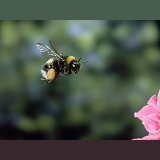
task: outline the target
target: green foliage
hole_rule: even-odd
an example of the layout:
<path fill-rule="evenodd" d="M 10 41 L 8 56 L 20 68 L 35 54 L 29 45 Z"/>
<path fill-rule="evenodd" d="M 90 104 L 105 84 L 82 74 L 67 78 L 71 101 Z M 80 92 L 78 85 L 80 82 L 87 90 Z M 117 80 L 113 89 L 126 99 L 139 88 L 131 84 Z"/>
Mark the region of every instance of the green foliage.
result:
<path fill-rule="evenodd" d="M 53 21 L 0 21 L 0 72 L 1 76 L 0 95 L 0 135 L 1 139 L 130 139 L 143 136 L 147 133 L 138 120 L 134 118 L 134 113 L 144 106 L 152 95 L 158 93 L 160 82 L 159 69 L 160 71 L 160 52 L 158 44 L 159 38 L 159 29 L 158 24 L 154 21 L 99 21 L 86 20 L 82 21 L 70 20 L 55 20 Z M 41 79 L 40 70 L 42 66 L 50 57 L 42 56 L 36 46 L 36 43 L 41 42 L 49 45 L 48 40 L 53 40 L 65 55 L 74 55 L 78 60 L 81 56 L 82 61 L 88 60 L 89 62 L 83 65 L 78 75 L 63 76 L 49 84 L 45 84 Z"/>

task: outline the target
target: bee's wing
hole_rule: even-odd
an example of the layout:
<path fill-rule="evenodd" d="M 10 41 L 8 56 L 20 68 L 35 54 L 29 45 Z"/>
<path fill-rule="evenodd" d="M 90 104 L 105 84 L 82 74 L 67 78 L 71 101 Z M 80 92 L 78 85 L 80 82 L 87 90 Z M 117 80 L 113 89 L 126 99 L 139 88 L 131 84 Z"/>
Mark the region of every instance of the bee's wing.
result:
<path fill-rule="evenodd" d="M 48 55 L 57 57 L 61 59 L 63 59 L 63 58 L 59 56 L 59 55 L 51 50 L 48 46 L 43 44 L 44 43 L 37 43 L 37 46 L 40 51 L 44 56 L 44 54 L 48 54 Z"/>
<path fill-rule="evenodd" d="M 64 57 L 63 53 L 62 53 L 58 47 L 52 42 L 49 40 L 49 42 L 55 53 L 61 57 Z"/>

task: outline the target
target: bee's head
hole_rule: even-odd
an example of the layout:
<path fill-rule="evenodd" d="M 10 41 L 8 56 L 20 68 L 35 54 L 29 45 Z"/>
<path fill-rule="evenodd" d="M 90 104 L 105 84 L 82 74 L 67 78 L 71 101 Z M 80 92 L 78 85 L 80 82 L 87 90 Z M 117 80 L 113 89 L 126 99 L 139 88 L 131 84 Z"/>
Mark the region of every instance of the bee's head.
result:
<path fill-rule="evenodd" d="M 81 63 L 80 62 L 81 58 L 78 60 L 74 59 L 76 58 L 72 56 L 68 56 L 66 60 L 67 64 L 71 67 L 71 71 L 72 71 L 76 74 L 78 74 L 79 71 L 82 63 L 88 62 L 89 61 L 85 61 Z"/>
<path fill-rule="evenodd" d="M 72 60 L 71 67 L 72 71 L 76 74 L 78 74 L 78 73 L 80 69 L 80 65 L 79 61 L 74 60 L 73 62 Z"/>
<path fill-rule="evenodd" d="M 79 71 L 81 67 L 81 64 L 84 63 L 88 62 L 89 61 L 85 61 L 81 63 L 80 62 L 81 58 L 77 61 L 78 60 L 73 60 L 71 64 L 71 68 L 74 73 L 77 74 L 78 74 Z"/>

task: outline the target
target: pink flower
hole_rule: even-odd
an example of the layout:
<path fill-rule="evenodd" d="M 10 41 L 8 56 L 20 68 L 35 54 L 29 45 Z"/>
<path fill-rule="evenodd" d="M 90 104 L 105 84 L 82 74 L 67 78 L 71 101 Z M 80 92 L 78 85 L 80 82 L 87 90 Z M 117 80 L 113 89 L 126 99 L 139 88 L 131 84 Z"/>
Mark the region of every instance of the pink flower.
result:
<path fill-rule="evenodd" d="M 160 140 L 160 135 L 150 135 L 146 136 L 142 138 L 135 138 L 131 140 Z"/>
<path fill-rule="evenodd" d="M 149 132 L 149 135 L 142 138 L 134 139 L 135 140 L 145 140 L 150 139 L 154 140 L 153 139 L 157 140 L 158 138 L 160 141 L 160 89 L 157 98 L 156 95 L 153 95 L 148 102 L 146 106 L 144 106 L 141 110 L 134 114 L 135 117 L 139 118 L 142 122 L 142 123 L 147 131 Z"/>

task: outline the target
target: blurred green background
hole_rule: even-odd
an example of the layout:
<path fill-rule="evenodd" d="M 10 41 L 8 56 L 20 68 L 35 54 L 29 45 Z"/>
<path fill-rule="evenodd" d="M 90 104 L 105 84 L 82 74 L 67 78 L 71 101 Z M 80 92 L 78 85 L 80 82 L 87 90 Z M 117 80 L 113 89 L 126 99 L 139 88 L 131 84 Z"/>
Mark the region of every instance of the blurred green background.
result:
<path fill-rule="evenodd" d="M 51 139 L 58 140 L 68 140 L 72 139 L 81 140 L 127 140 L 138 137 L 142 137 L 147 134 L 140 120 L 134 118 L 134 114 L 145 105 L 151 96 L 158 93 L 160 86 L 160 41 L 159 37 L 160 21 L 128 21 L 94 20 L 53 20 L 51 21 L 0 21 L 0 139 L 42 139 L 47 140 Z M 88 60 L 89 62 L 83 65 L 78 75 L 62 76 L 49 84 L 45 84 L 41 79 L 40 70 L 42 66 L 50 57 L 42 56 L 37 48 L 36 43 L 41 42 L 49 46 L 48 40 L 53 40 L 65 55 L 74 55 L 78 60 L 81 56 L 82 61 Z"/>

